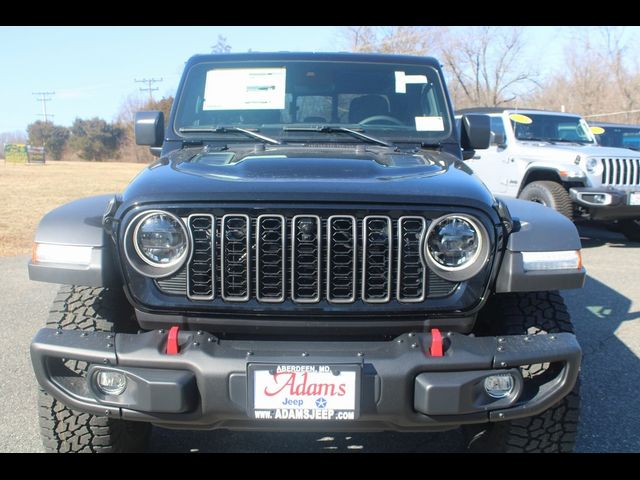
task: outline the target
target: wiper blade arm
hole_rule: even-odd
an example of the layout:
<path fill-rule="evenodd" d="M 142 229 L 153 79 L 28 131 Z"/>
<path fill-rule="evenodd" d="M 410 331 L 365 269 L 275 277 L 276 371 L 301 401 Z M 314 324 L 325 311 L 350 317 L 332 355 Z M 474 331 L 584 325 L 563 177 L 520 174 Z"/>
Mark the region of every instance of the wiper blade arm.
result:
<path fill-rule="evenodd" d="M 262 135 L 250 130 L 233 126 L 218 126 L 216 127 L 205 127 L 201 128 L 195 127 L 184 127 L 179 129 L 179 133 L 223 133 L 236 132 L 252 138 L 260 140 L 267 143 L 279 145 L 281 144 L 281 142 L 273 138 Z"/>
<path fill-rule="evenodd" d="M 284 127 L 282 131 L 289 132 L 307 132 L 330 133 L 345 133 L 355 138 L 386 147 L 395 147 L 392 143 L 387 142 L 346 127 L 322 126 L 317 127 Z"/>

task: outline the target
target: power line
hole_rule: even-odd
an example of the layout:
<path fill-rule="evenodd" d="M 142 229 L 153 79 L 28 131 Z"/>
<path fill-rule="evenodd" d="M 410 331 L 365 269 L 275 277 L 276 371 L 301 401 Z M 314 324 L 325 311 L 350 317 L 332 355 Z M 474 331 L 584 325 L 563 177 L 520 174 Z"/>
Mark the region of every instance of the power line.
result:
<path fill-rule="evenodd" d="M 587 115 L 585 115 L 584 118 L 600 117 L 604 116 L 608 116 L 619 115 L 629 113 L 636 113 L 640 112 L 640 109 L 636 109 L 634 110 L 620 111 L 616 112 L 606 113 Z"/>
<path fill-rule="evenodd" d="M 147 88 L 140 88 L 140 91 L 148 91 L 149 93 L 149 101 L 153 101 L 152 91 L 156 91 L 160 89 L 158 87 L 154 88 L 152 88 L 152 84 L 157 83 L 163 81 L 163 78 L 156 79 L 152 78 L 149 79 L 143 79 L 139 80 L 135 79 L 133 80 L 137 83 L 145 83 L 148 85 Z"/>
<path fill-rule="evenodd" d="M 37 115 L 44 117 L 44 123 L 48 122 L 49 117 L 53 117 L 55 115 L 47 113 L 46 103 L 52 100 L 51 96 L 55 95 L 55 92 L 33 92 L 32 94 L 36 96 L 36 100 L 42 102 L 42 113 Z"/>

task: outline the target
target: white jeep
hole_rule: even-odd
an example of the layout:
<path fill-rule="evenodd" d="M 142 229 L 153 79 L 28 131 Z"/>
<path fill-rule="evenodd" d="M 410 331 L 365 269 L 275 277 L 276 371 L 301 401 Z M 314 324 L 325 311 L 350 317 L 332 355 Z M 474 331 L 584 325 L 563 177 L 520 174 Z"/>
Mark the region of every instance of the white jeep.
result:
<path fill-rule="evenodd" d="M 515 110 L 500 108 L 474 108 L 457 111 L 461 114 L 482 114 L 490 116 L 491 134 L 491 143 L 488 149 L 478 150 L 466 162 L 493 193 L 515 197 L 540 203 L 553 208 L 570 218 L 581 218 L 616 222 L 629 240 L 640 240 L 640 153 L 629 149 L 599 146 L 587 123 L 579 115 L 566 113 L 535 110 Z"/>

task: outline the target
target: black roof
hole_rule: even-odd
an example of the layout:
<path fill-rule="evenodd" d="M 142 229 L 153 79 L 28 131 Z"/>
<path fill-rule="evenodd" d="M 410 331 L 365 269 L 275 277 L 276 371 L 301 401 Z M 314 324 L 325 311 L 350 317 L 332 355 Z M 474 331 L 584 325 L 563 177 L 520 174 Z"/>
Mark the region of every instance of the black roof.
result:
<path fill-rule="evenodd" d="M 421 64 L 436 67 L 440 67 L 440 62 L 432 57 L 425 56 L 397 55 L 373 53 L 329 52 L 293 52 L 284 51 L 280 52 L 256 52 L 236 53 L 214 54 L 198 54 L 191 57 L 188 62 L 188 66 L 202 62 L 227 62 L 231 61 L 270 60 L 311 60 L 353 62 L 403 63 L 414 64 Z"/>
<path fill-rule="evenodd" d="M 594 122 L 588 121 L 588 124 L 592 126 L 596 126 L 614 128 L 640 128 L 640 125 L 636 124 L 623 124 L 619 123 L 599 122 Z"/>
<path fill-rule="evenodd" d="M 517 107 L 519 108 L 511 107 L 471 107 L 473 108 L 468 108 L 456 110 L 455 114 L 474 113 L 482 113 L 486 114 L 495 113 L 502 113 L 505 111 L 526 111 L 539 112 L 560 113 L 562 114 L 575 116 L 578 114 L 567 112 L 560 112 L 549 110 L 531 108 Z"/>

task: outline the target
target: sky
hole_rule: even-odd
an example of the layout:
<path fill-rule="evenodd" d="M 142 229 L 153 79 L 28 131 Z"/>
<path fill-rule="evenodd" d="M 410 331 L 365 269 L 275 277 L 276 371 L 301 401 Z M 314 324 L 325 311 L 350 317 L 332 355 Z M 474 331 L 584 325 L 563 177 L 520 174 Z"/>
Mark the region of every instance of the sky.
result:
<path fill-rule="evenodd" d="M 135 83 L 134 79 L 163 78 L 162 82 L 152 85 L 160 89 L 153 93 L 156 99 L 175 93 L 184 64 L 189 57 L 197 53 L 209 53 L 219 35 L 225 37 L 233 52 L 256 51 L 333 51 L 346 49 L 337 39 L 339 27 L 308 26 L 232 27 L 103 27 L 0 27 L 0 132 L 24 130 L 29 123 L 41 118 L 42 106 L 32 92 L 55 92 L 47 106 L 47 113 L 55 116 L 51 119 L 57 124 L 70 126 L 76 117 L 89 118 L 96 116 L 113 121 L 128 95 L 149 95 L 138 90 L 145 85 Z M 526 27 L 530 42 L 536 51 L 530 52 L 543 76 L 561 67 L 564 44 L 568 41 L 567 30 L 562 27 Z M 539 46 L 544 46 L 544 54 L 540 55 Z"/>

